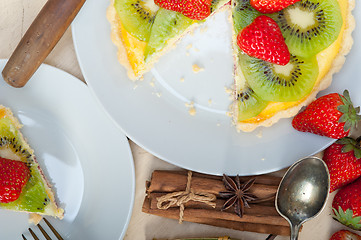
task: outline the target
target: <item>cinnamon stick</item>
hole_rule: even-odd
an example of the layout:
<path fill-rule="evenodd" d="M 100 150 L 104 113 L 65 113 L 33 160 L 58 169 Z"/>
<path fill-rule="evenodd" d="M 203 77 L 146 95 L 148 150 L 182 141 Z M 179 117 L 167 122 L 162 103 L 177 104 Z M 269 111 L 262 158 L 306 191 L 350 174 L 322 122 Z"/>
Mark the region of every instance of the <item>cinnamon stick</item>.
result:
<path fill-rule="evenodd" d="M 208 204 L 191 200 L 184 203 L 183 220 L 193 222 L 234 229 L 238 230 L 279 235 L 290 235 L 288 222 L 277 213 L 274 204 L 274 198 L 281 178 L 269 175 L 250 176 L 246 177 L 240 177 L 240 182 L 245 182 L 252 178 L 256 178 L 255 182 L 249 191 L 260 199 L 265 199 L 266 201 L 259 201 L 256 203 L 249 202 L 250 208 L 246 208 L 242 219 L 235 213 L 232 207 L 224 211 L 221 210 L 226 200 L 220 198 L 219 192 L 227 191 L 223 182 L 221 176 L 216 176 L 197 173 L 193 172 L 191 180 L 191 189 L 195 192 L 204 192 L 213 194 L 217 197 L 214 208 Z M 160 171 L 158 170 L 153 172 L 151 181 L 147 183 L 147 196 L 144 201 L 143 206 L 143 212 L 173 219 L 179 219 L 180 215 L 180 208 L 177 206 L 173 206 L 167 209 L 157 209 L 158 198 L 167 194 L 176 192 L 185 191 L 187 184 L 187 171 Z"/>
<path fill-rule="evenodd" d="M 148 187 L 147 192 L 175 192 L 184 190 L 186 188 L 187 178 L 187 171 L 153 171 L 152 178 L 150 184 Z M 215 176 L 210 178 L 209 175 L 197 173 L 193 173 L 191 184 L 192 189 L 196 191 L 212 193 L 213 194 L 218 195 L 219 192 L 227 190 L 224 185 L 222 181 L 222 177 Z M 277 192 L 278 185 L 281 179 L 282 178 L 264 175 L 261 175 L 256 177 L 256 181 L 252 188 L 250 192 L 260 198 L 264 198 L 269 197 L 273 195 Z M 244 182 L 250 179 L 250 177 L 240 177 L 241 182 Z"/>
<path fill-rule="evenodd" d="M 270 203 L 268 200 L 267 202 L 256 204 L 250 204 L 251 208 L 245 208 L 245 214 L 248 215 L 259 215 L 259 213 L 262 213 L 262 215 L 269 216 L 276 216 L 278 217 L 279 215 L 275 208 L 273 203 L 269 204 Z M 184 204 L 185 208 L 198 209 L 202 209 L 220 211 L 226 200 L 224 199 L 216 199 L 216 204 L 215 208 L 212 207 L 203 203 L 194 201 L 190 201 Z M 157 198 L 158 198 L 166 194 L 167 193 L 150 193 L 147 198 L 149 199 L 150 203 L 150 209 L 158 209 L 157 206 Z M 228 212 L 233 214 L 234 212 L 233 208 L 228 209 L 223 211 L 224 213 Z M 237 216 L 237 218 L 241 221 L 243 220 Z M 175 207 L 173 208 L 180 209 L 176 207 Z"/>
<path fill-rule="evenodd" d="M 272 222 L 267 222 L 270 224 L 263 224 L 247 222 L 242 222 L 222 219 L 209 217 L 200 217 L 200 216 L 207 216 L 209 212 L 207 211 L 206 215 L 204 215 L 204 212 L 200 215 L 199 209 L 193 209 L 185 208 L 183 219 L 185 221 L 209 225 L 214 226 L 227 228 L 242 231 L 247 231 L 268 234 L 273 234 L 278 235 L 289 236 L 290 234 L 289 226 L 277 225 Z M 145 199 L 142 210 L 144 212 L 150 214 L 168 218 L 178 220 L 179 216 L 179 209 L 174 208 L 166 209 L 168 210 L 152 209 L 150 207 L 150 203 L 149 199 Z"/>

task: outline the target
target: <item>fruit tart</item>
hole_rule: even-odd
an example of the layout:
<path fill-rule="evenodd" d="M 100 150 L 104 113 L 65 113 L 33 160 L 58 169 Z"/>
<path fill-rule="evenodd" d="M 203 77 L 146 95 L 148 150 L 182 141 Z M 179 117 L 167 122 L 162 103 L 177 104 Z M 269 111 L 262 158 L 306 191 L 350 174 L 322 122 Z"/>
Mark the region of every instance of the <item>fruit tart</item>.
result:
<path fill-rule="evenodd" d="M 35 157 L 34 152 L 27 143 L 20 131 L 21 125 L 17 119 L 13 115 L 10 109 L 0 105 L 0 209 L 5 209 L 15 211 L 31 213 L 56 217 L 62 219 L 65 211 L 57 206 L 54 195 L 49 184 L 46 179 Z M 38 215 L 31 214 L 33 217 Z"/>
<path fill-rule="evenodd" d="M 208 17 L 212 15 L 217 11 L 225 7 L 229 0 L 203 0 L 199 1 L 195 0 L 190 1 L 178 0 L 112 0 L 107 12 L 107 17 L 111 25 L 111 36 L 113 43 L 118 47 L 118 60 L 127 70 L 129 78 L 133 80 L 137 80 L 142 78 L 144 73 L 148 72 L 159 58 L 162 55 L 175 45 L 184 35 L 190 32 L 205 21 Z"/>
<path fill-rule="evenodd" d="M 332 76 L 335 72 L 339 71 L 345 60 L 345 55 L 349 52 L 353 42 L 351 35 L 355 25 L 351 12 L 355 4 L 354 0 L 235 0 L 225 0 L 202 1 L 168 0 L 114 0 L 108 9 L 107 16 L 111 24 L 111 38 L 118 48 L 119 61 L 127 68 L 130 79 L 140 79 L 144 73 L 148 71 L 164 52 L 171 47 L 188 32 L 221 9 L 230 10 L 230 22 L 232 26 L 232 42 L 234 62 L 234 100 L 231 106 L 231 114 L 237 130 L 251 131 L 260 126 L 269 127 L 280 119 L 294 116 L 303 106 L 307 105 L 315 99 L 318 92 L 326 88 L 331 84 Z"/>
<path fill-rule="evenodd" d="M 235 82 L 235 99 L 232 109 L 234 121 L 238 129 L 244 131 L 251 131 L 260 126 L 270 126 L 280 119 L 294 116 L 303 106 L 307 105 L 315 99 L 318 92 L 326 88 L 331 84 L 332 76 L 335 72 L 339 71 L 345 60 L 345 55 L 349 52 L 353 42 L 351 35 L 355 25 L 351 12 L 355 4 L 354 0 L 304 0 L 282 1 L 274 7 L 269 1 L 249 0 L 232 0 L 233 45 L 235 64 L 234 70 Z M 256 37 L 262 34 L 261 39 Z"/>

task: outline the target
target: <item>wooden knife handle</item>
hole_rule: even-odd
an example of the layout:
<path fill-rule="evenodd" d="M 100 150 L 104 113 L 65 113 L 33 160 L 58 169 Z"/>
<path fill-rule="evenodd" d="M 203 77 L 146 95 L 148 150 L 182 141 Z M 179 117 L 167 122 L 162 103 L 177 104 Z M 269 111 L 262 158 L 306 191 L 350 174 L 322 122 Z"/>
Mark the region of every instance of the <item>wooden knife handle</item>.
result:
<path fill-rule="evenodd" d="M 86 0 L 48 0 L 27 31 L 19 43 L 2 72 L 4 80 L 10 85 L 18 88 L 24 86 L 38 68 L 54 47 L 62 36 L 81 8 L 85 1 Z"/>

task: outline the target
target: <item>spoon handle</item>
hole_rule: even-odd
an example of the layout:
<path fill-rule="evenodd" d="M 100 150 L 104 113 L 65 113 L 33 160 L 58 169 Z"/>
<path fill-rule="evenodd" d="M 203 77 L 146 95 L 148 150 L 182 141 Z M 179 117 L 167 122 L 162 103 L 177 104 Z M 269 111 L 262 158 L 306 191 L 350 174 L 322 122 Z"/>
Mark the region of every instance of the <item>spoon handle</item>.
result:
<path fill-rule="evenodd" d="M 299 230 L 300 226 L 298 225 L 293 225 L 292 223 L 291 228 L 291 233 L 290 240 L 297 240 L 298 238 Z"/>

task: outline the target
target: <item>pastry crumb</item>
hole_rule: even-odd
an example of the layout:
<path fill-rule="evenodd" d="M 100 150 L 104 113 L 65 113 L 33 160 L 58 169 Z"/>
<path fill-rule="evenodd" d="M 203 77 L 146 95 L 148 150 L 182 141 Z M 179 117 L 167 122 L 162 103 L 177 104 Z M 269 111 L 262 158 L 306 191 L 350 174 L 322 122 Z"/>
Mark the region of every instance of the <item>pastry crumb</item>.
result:
<path fill-rule="evenodd" d="M 232 88 L 229 88 L 225 86 L 224 88 L 226 93 L 229 94 L 231 94 L 233 92 Z"/>
<path fill-rule="evenodd" d="M 154 81 L 153 80 L 149 83 L 151 85 L 149 86 L 155 87 Z"/>
<path fill-rule="evenodd" d="M 196 109 L 194 107 L 194 103 L 192 100 L 190 103 L 186 103 L 185 106 L 189 109 L 188 112 L 191 116 L 194 116 L 196 113 Z"/>
<path fill-rule="evenodd" d="M 135 84 L 133 88 L 134 91 L 138 86 L 138 84 Z"/>
<path fill-rule="evenodd" d="M 186 47 L 186 48 L 188 51 L 191 47 L 192 49 L 192 44 L 188 44 Z"/>
<path fill-rule="evenodd" d="M 185 78 L 184 80 L 184 77 L 181 77 L 180 80 L 180 82 L 184 82 Z"/>
<path fill-rule="evenodd" d="M 228 111 L 226 112 L 226 116 L 231 117 L 232 117 L 232 113 Z"/>
<path fill-rule="evenodd" d="M 157 97 L 161 97 L 162 94 L 158 92 L 152 92 L 152 95 L 156 95 Z"/>
<path fill-rule="evenodd" d="M 222 125 L 219 123 L 216 124 L 217 128 L 218 127 Z"/>
<path fill-rule="evenodd" d="M 33 223 L 34 225 L 38 225 L 40 221 L 41 221 L 43 217 L 41 215 L 34 213 L 30 213 L 29 216 L 29 223 Z"/>
<path fill-rule="evenodd" d="M 201 28 L 200 32 L 203 33 L 207 31 L 208 30 L 208 26 L 204 26 L 206 27 Z"/>
<path fill-rule="evenodd" d="M 209 99 L 208 101 L 208 105 L 211 106 L 212 104 L 212 99 Z"/>
<path fill-rule="evenodd" d="M 190 56 L 190 53 L 188 52 L 186 52 L 186 56 Z"/>
<path fill-rule="evenodd" d="M 261 129 L 256 135 L 258 138 L 262 138 L 263 137 L 263 133 Z"/>
<path fill-rule="evenodd" d="M 262 161 L 266 160 L 264 159 L 266 158 L 261 158 Z"/>
<path fill-rule="evenodd" d="M 196 64 L 193 64 L 192 67 L 193 72 L 196 73 L 200 73 L 198 72 L 204 71 L 204 68 L 203 68 Z"/>
<path fill-rule="evenodd" d="M 198 52 L 201 51 L 197 48 L 194 48 L 195 53 L 196 52 Z"/>

